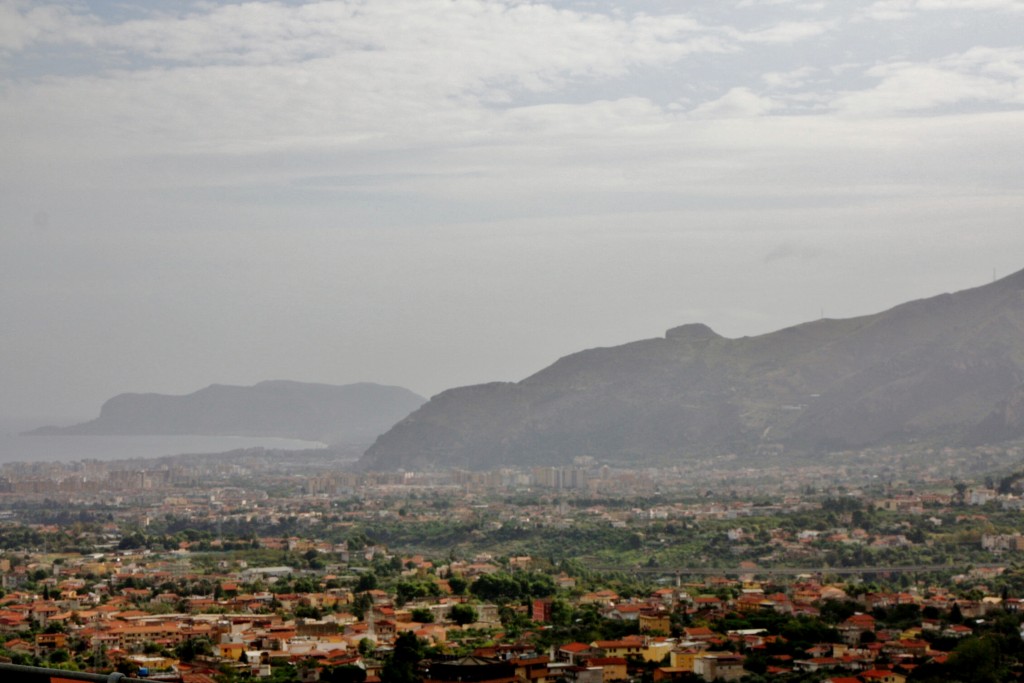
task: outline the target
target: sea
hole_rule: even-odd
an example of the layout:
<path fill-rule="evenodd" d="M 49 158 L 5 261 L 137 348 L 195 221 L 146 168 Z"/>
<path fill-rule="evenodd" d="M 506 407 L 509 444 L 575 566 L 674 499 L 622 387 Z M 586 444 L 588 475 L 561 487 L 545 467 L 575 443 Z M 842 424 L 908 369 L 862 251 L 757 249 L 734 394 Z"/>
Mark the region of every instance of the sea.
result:
<path fill-rule="evenodd" d="M 15 462 L 40 462 L 49 461 L 70 462 L 82 460 L 117 460 L 141 458 L 155 458 L 172 455 L 187 454 L 220 453 L 238 449 L 261 447 L 270 449 L 299 450 L 327 447 L 324 443 L 294 439 L 261 437 L 209 436 L 182 435 L 152 436 L 26 435 L 27 431 L 45 425 L 62 425 L 76 423 L 84 420 L 0 419 L 0 464 Z"/>

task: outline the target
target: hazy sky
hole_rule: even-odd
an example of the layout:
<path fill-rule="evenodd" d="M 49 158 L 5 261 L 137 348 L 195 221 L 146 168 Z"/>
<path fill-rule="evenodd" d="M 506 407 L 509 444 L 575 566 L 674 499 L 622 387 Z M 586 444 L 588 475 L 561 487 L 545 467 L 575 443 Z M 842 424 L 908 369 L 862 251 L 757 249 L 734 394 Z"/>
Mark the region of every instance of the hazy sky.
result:
<path fill-rule="evenodd" d="M 408 0 L 229 2 L 174 0 L 0 0 L 0 415 L 95 415 L 102 401 L 121 391 L 189 392 L 211 383 L 249 384 L 271 378 L 342 383 L 369 381 L 402 385 L 428 395 L 455 385 L 522 378 L 571 351 L 656 336 L 681 323 L 705 322 L 727 337 L 758 334 L 819 317 L 845 317 L 882 310 L 903 301 L 974 286 L 1024 268 L 1024 0 L 885 0 L 861 2 L 793 0 Z"/>

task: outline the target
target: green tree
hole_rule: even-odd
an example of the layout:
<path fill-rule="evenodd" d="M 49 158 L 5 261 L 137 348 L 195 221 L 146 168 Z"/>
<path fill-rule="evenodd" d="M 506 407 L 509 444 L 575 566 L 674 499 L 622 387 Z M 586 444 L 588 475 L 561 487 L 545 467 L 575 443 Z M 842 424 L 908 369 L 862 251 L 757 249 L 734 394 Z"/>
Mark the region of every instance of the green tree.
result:
<path fill-rule="evenodd" d="M 986 637 L 978 638 L 971 637 L 961 642 L 950 655 L 948 662 L 948 666 L 953 679 L 967 683 L 998 683 L 1006 680 L 1009 670 L 997 644 L 994 639 Z"/>
<path fill-rule="evenodd" d="M 435 620 L 433 614 L 428 608 L 416 608 L 411 610 L 411 617 L 414 622 L 423 623 L 431 623 Z"/>
<path fill-rule="evenodd" d="M 449 586 L 455 595 L 463 595 L 465 592 L 469 584 L 467 580 L 461 576 L 455 575 L 449 578 L 448 581 Z"/>
<path fill-rule="evenodd" d="M 419 662 L 423 657 L 423 650 L 422 645 L 414 634 L 410 632 L 404 632 L 396 639 L 391 657 L 385 664 L 381 673 L 382 683 L 418 683 L 419 679 L 417 670 Z"/>
<path fill-rule="evenodd" d="M 356 595 L 351 606 L 351 611 L 354 616 L 361 620 L 365 618 L 365 614 L 372 608 L 372 600 L 366 592 Z"/>
<path fill-rule="evenodd" d="M 522 598 L 521 583 L 508 574 L 502 573 L 481 575 L 470 587 L 470 593 L 485 601 L 506 602 Z"/>
<path fill-rule="evenodd" d="M 573 611 L 570 605 L 564 600 L 555 598 L 552 602 L 551 621 L 554 625 L 566 627 L 571 625 L 573 618 Z"/>
<path fill-rule="evenodd" d="M 461 626 L 477 621 L 477 612 L 471 605 L 460 603 L 452 606 L 450 616 L 452 621 Z"/>
<path fill-rule="evenodd" d="M 954 486 L 955 492 L 956 492 L 954 497 L 957 505 L 963 506 L 965 503 L 965 495 L 968 488 L 967 484 L 963 482 L 957 482 Z"/>
<path fill-rule="evenodd" d="M 828 623 L 835 624 L 843 621 L 854 614 L 856 611 L 857 605 L 851 601 L 843 601 L 830 599 L 824 601 L 820 607 L 820 617 Z"/>
<path fill-rule="evenodd" d="M 355 592 L 363 592 L 376 589 L 378 588 L 378 580 L 377 575 L 373 572 L 369 572 L 360 576 L 355 587 Z"/>
<path fill-rule="evenodd" d="M 350 665 L 342 665 L 326 669 L 321 672 L 320 679 L 326 683 L 362 683 L 366 680 L 367 676 L 366 670 L 358 666 Z"/>
<path fill-rule="evenodd" d="M 213 655 L 213 647 L 209 640 L 205 638 L 189 638 L 179 643 L 175 648 L 175 653 L 178 658 L 185 662 L 192 662 L 199 656 L 209 656 Z"/>
<path fill-rule="evenodd" d="M 294 617 L 318 620 L 323 617 L 323 613 L 319 608 L 308 605 L 300 605 L 293 610 Z"/>

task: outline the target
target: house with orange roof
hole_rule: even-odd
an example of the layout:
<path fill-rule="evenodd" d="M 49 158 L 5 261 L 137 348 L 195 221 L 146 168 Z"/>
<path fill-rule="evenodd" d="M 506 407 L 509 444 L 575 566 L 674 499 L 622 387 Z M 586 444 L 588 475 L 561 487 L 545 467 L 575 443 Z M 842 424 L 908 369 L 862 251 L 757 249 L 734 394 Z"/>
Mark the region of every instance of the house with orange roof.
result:
<path fill-rule="evenodd" d="M 638 621 L 641 613 L 645 608 L 649 608 L 649 606 L 637 603 L 620 603 L 611 607 L 606 613 L 606 617 L 621 621 Z"/>
<path fill-rule="evenodd" d="M 630 654 L 639 654 L 645 643 L 645 639 L 640 636 L 627 636 L 618 640 L 600 640 L 590 643 L 591 647 L 602 650 L 606 656 L 626 656 Z"/>
<path fill-rule="evenodd" d="M 35 644 L 37 653 L 44 650 L 53 650 L 66 648 L 68 637 L 66 633 L 43 633 L 35 635 Z"/>
<path fill-rule="evenodd" d="M 946 637 L 959 638 L 963 638 L 972 635 L 973 631 L 970 627 L 960 624 L 951 624 L 942 629 L 942 635 Z"/>
<path fill-rule="evenodd" d="M 574 642 L 560 646 L 556 652 L 556 660 L 562 662 L 567 662 L 574 665 L 581 663 L 585 656 L 592 653 L 592 647 L 585 643 Z"/>
<path fill-rule="evenodd" d="M 891 670 L 883 669 L 874 669 L 860 673 L 859 676 L 863 683 L 905 683 L 907 677 L 904 675 Z"/>
<path fill-rule="evenodd" d="M 7 633 L 20 632 L 30 630 L 31 624 L 28 618 L 25 614 L 9 610 L 4 610 L 0 612 L 0 633 Z"/>
<path fill-rule="evenodd" d="M 890 656 L 907 655 L 914 657 L 922 657 L 929 651 L 929 644 L 927 641 L 915 639 L 908 639 L 906 640 L 897 640 L 886 643 L 883 647 L 883 653 Z"/>
<path fill-rule="evenodd" d="M 216 680 L 211 675 L 204 673 L 189 673 L 181 672 L 181 683 L 216 683 Z"/>
<path fill-rule="evenodd" d="M 704 595 L 693 597 L 693 606 L 699 611 L 704 611 L 717 612 L 724 611 L 726 604 L 724 600 L 716 596 Z"/>
<path fill-rule="evenodd" d="M 860 642 L 861 634 L 865 632 L 875 633 L 875 619 L 871 615 L 858 613 L 851 616 L 836 626 L 836 628 L 844 642 L 850 645 L 855 645 Z"/>
<path fill-rule="evenodd" d="M 579 599 L 579 604 L 599 604 L 612 605 L 620 599 L 619 595 L 615 591 L 609 590 L 601 590 L 583 594 Z"/>
<path fill-rule="evenodd" d="M 527 683 L 546 683 L 550 673 L 549 666 L 550 660 L 546 655 L 526 657 L 512 657 L 509 661 L 515 668 L 515 673 L 517 680 Z"/>
<path fill-rule="evenodd" d="M 585 661 L 587 667 L 592 668 L 596 667 L 602 669 L 602 679 L 604 682 L 629 680 L 629 676 L 627 670 L 627 660 L 622 657 L 589 657 Z"/>
<path fill-rule="evenodd" d="M 653 673 L 652 679 L 654 683 L 674 683 L 677 681 L 689 680 L 692 669 L 688 669 L 679 667 L 657 667 Z"/>
<path fill-rule="evenodd" d="M 19 638 L 15 638 L 4 643 L 4 648 L 10 651 L 25 654 L 35 655 L 35 645 L 31 642 Z"/>
<path fill-rule="evenodd" d="M 736 610 L 740 612 L 749 613 L 758 612 L 762 610 L 766 607 L 771 608 L 772 604 L 769 602 L 766 604 L 763 594 L 757 593 L 743 594 L 736 600 L 735 605 Z"/>
<path fill-rule="evenodd" d="M 700 626 L 698 627 L 683 627 L 683 633 L 684 639 L 688 641 L 699 642 L 703 642 L 711 640 L 719 636 L 709 628 L 705 626 Z"/>
<path fill-rule="evenodd" d="M 44 627 L 57 615 L 61 613 L 61 609 L 54 603 L 50 601 L 41 601 L 33 603 L 30 607 L 30 615 L 33 620 L 38 623 L 40 627 Z"/>
<path fill-rule="evenodd" d="M 558 587 L 564 589 L 571 589 L 575 588 L 577 583 L 575 578 L 562 573 L 555 578 L 555 582 Z"/>
<path fill-rule="evenodd" d="M 842 663 L 838 658 L 821 656 L 800 660 L 794 660 L 794 666 L 796 670 L 810 672 L 834 670 L 841 667 Z"/>

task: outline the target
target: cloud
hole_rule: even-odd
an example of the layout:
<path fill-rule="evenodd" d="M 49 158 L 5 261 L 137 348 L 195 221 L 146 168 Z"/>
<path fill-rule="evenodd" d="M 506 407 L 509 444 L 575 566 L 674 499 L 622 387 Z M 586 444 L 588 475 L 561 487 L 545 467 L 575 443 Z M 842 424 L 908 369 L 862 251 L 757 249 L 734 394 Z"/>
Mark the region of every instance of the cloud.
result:
<path fill-rule="evenodd" d="M 352 165 L 405 149 L 412 164 L 425 163 L 438 146 L 505 145 L 507 140 L 566 135 L 571 138 L 596 130 L 632 137 L 645 128 L 672 125 L 673 117 L 650 97 L 632 92 L 635 74 L 671 71 L 692 58 L 710 59 L 820 34 L 822 24 L 783 21 L 744 31 L 725 25 L 707 25 L 688 15 L 623 15 L 563 10 L 545 4 L 516 2 L 391 0 L 387 2 L 351 2 L 203 4 L 122 21 L 71 13 L 58 6 L 7 5 L 34 37 L 16 44 L 25 52 L 40 44 L 85 50 L 100 67 L 87 72 L 12 80 L 0 95 L 0 123 L 22 132 L 10 153 L 28 158 L 38 177 L 90 188 L 120 182 L 128 185 L 190 185 L 212 168 L 227 170 L 221 183 L 246 185 L 282 170 L 254 170 L 243 155 L 321 155 L 346 153 Z M 698 116 L 751 116 L 772 112 L 775 103 L 742 87 L 695 108 Z M 563 92 L 611 81 L 621 82 L 621 91 L 569 102 Z M 313 169 L 304 175 L 346 175 L 348 169 Z M 369 168 L 369 176 L 396 177 L 390 168 Z M 457 176 L 478 171 L 472 164 L 452 171 Z"/>
<path fill-rule="evenodd" d="M 806 66 L 784 72 L 768 72 L 761 75 L 761 80 L 770 87 L 788 89 L 799 89 L 804 87 L 807 83 L 810 77 L 814 75 L 817 71 L 816 67 Z"/>
<path fill-rule="evenodd" d="M 744 32 L 734 32 L 737 39 L 740 43 L 786 44 L 796 42 L 819 36 L 829 31 L 835 25 L 830 21 L 784 21 L 763 28 Z"/>
<path fill-rule="evenodd" d="M 825 8 L 825 3 L 821 2 L 808 2 L 804 0 L 740 0 L 737 4 L 737 8 L 776 7 L 786 7 L 800 11 L 809 12 L 819 12 Z"/>
<path fill-rule="evenodd" d="M 901 272 L 917 297 L 948 287 L 951 271 L 967 286 L 977 262 L 1008 272 L 1024 250 L 1020 225 L 1024 155 L 1020 14 L 1007 4 L 879 3 L 873 9 L 923 19 L 889 26 L 859 20 L 842 3 L 696 0 L 692 2 L 427 0 L 185 2 L 0 1 L 0 304 L 5 322 L 2 361 L 11 395 L 43 412 L 73 384 L 93 387 L 88 409 L 123 389 L 187 391 L 214 381 L 248 383 L 273 375 L 324 381 L 382 380 L 426 388 L 520 376 L 584 344 L 623 341 L 669 327 L 680 310 L 706 310 L 714 327 L 747 335 L 806 319 L 824 285 L 850 279 L 849 310 L 866 312 L 907 298 L 882 277 L 870 278 L 882 302 L 864 300 L 863 270 Z"/>
<path fill-rule="evenodd" d="M 24 50 L 40 43 L 61 42 L 76 34 L 94 30 L 98 23 L 91 17 L 77 13 L 70 7 L 61 5 L 32 3 L 27 0 L 0 0 L 0 59 L 9 54 Z"/>
<path fill-rule="evenodd" d="M 836 110 L 848 114 L 879 116 L 912 112 L 925 112 L 939 108 L 979 104 L 1012 106 L 1024 103 L 1024 50 L 1013 48 L 976 48 L 966 52 L 923 63 L 899 62 L 879 65 L 867 70 L 865 75 L 878 80 L 874 87 L 840 94 L 831 104 Z"/>
<path fill-rule="evenodd" d="M 897 21 L 907 19 L 913 16 L 917 7 L 914 0 L 878 0 L 863 11 L 863 17 L 877 21 Z"/>
<path fill-rule="evenodd" d="M 768 114 L 782 106 L 770 98 L 758 95 L 748 88 L 739 87 L 731 89 L 723 96 L 713 101 L 704 103 L 693 109 L 690 113 L 693 118 L 725 119 L 732 118 L 743 118 L 761 116 Z"/>
<path fill-rule="evenodd" d="M 528 94 L 551 93 L 572 84 L 626 77 L 633 68 L 665 68 L 690 55 L 722 53 L 734 49 L 720 31 L 709 30 L 685 16 L 617 18 L 559 10 L 546 5 L 477 1 L 431 3 L 429 12 L 419 1 L 397 0 L 379 3 L 323 2 L 294 6 L 275 3 L 231 4 L 185 14 L 105 24 L 95 20 L 50 27 L 51 12 L 14 10 L 20 21 L 35 28 L 24 32 L 60 44 L 92 45 L 109 67 L 94 73 L 9 84 L 8 106 L 17 110 L 58 114 L 46 101 L 58 105 L 63 116 L 75 110 L 93 129 L 116 128 L 129 145 L 136 131 L 150 144 L 184 149 L 214 146 L 236 150 L 245 139 L 254 149 L 313 140 L 345 144 L 382 136 L 395 140 L 418 134 L 450 135 L 478 126 L 486 108 Z M 7 42 L 25 49 L 30 41 Z"/>
<path fill-rule="evenodd" d="M 0 125 L 20 133 L 11 139 L 0 177 L 10 187 L 31 185 L 180 193 L 241 203 L 281 196 L 290 201 L 355 201 L 366 207 L 475 202 L 479 196 L 519 212 L 529 192 L 551 197 L 541 210 L 579 210 L 591 201 L 572 201 L 573 192 L 656 194 L 668 205 L 679 187 L 714 195 L 746 192 L 751 197 L 848 192 L 830 173 L 816 174 L 815 150 L 858 170 L 863 159 L 848 148 L 875 134 L 891 142 L 902 127 L 875 128 L 874 119 L 1012 106 L 1020 101 L 1021 57 L 1018 49 L 980 46 L 935 60 L 878 60 L 868 69 L 842 52 L 822 52 L 841 36 L 818 37 L 851 29 L 836 19 L 812 22 L 754 15 L 741 30 L 739 21 L 713 23 L 684 13 L 661 16 L 561 9 L 541 3 L 391 0 L 384 2 L 352 2 L 205 4 L 124 21 L 50 11 L 35 18 L 38 37 L 19 48 L 30 53 L 37 41 L 88 48 L 103 67 L 77 74 L 11 79 L 0 94 Z M 830 58 L 806 63 L 785 40 L 803 38 Z M 854 188 L 865 181 L 859 170 L 841 176 Z M 310 178 L 358 178 L 360 182 L 310 182 Z M 30 5 L 7 5 L 28 22 Z M 808 183 L 796 189 L 784 185 L 793 178 Z"/>
<path fill-rule="evenodd" d="M 722 47 L 702 40 L 691 44 L 690 38 L 712 32 L 685 15 L 622 19 L 603 14 L 560 10 L 543 4 L 470 0 L 425 3 L 406 0 L 367 3 L 341 0 L 291 5 L 274 2 L 254 2 L 211 6 L 176 16 L 161 15 L 118 23 L 80 22 L 65 24 L 60 32 L 50 15 L 68 13 L 55 6 L 27 12 L 8 9 L 31 33 L 55 42 L 80 42 L 140 59 L 142 63 L 222 65 L 277 65 L 317 59 L 343 57 L 356 61 L 369 56 L 375 62 L 394 60 L 430 69 L 434 66 L 423 62 L 425 55 L 438 64 L 437 69 L 452 69 L 453 85 L 459 85 L 459 76 L 482 78 L 518 78 L 521 86 L 550 87 L 554 73 L 577 77 L 619 75 L 632 64 L 666 64 L 691 52 Z M 468 50 L 481 59 L 459 62 Z"/>
<path fill-rule="evenodd" d="M 924 10 L 989 10 L 1013 12 L 1024 12 L 1024 4 L 1018 0 L 917 0 L 916 6 Z"/>
<path fill-rule="evenodd" d="M 864 17 L 878 21 L 899 21 L 909 19 L 919 12 L 936 11 L 990 11 L 1016 13 L 1024 12 L 1024 4 L 1018 0 L 877 0 L 862 12 Z"/>

